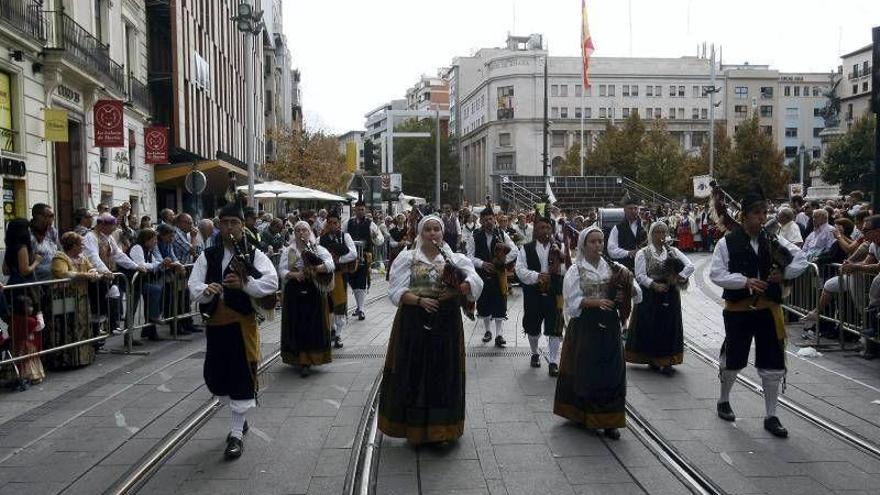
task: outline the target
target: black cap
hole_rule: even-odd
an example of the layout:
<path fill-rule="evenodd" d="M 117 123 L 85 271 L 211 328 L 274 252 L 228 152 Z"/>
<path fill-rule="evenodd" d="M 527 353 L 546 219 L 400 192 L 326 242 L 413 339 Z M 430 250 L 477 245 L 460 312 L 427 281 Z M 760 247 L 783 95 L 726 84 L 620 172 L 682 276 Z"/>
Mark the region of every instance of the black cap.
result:
<path fill-rule="evenodd" d="M 329 211 L 326 218 L 330 218 L 341 219 L 341 210 L 337 207 L 332 207 Z"/>
<path fill-rule="evenodd" d="M 480 213 L 480 217 L 494 216 L 494 210 L 492 205 L 491 202 L 487 202 L 487 203 L 484 208 Z"/>
<path fill-rule="evenodd" d="M 628 194 L 622 199 L 622 206 L 639 205 L 639 202 Z"/>
<path fill-rule="evenodd" d="M 244 222 L 244 214 L 240 206 L 237 202 L 230 202 L 225 205 L 220 211 L 217 218 L 230 217 L 234 217 L 238 218 Z"/>
<path fill-rule="evenodd" d="M 365 207 L 365 204 L 363 200 L 359 200 L 357 201 L 356 201 L 354 206 L 357 207 Z"/>
<path fill-rule="evenodd" d="M 750 188 L 743 196 L 740 201 L 740 205 L 742 209 L 743 213 L 747 214 L 756 209 L 762 208 L 766 208 L 766 199 L 764 195 L 763 190 L 760 184 L 754 183 Z"/>

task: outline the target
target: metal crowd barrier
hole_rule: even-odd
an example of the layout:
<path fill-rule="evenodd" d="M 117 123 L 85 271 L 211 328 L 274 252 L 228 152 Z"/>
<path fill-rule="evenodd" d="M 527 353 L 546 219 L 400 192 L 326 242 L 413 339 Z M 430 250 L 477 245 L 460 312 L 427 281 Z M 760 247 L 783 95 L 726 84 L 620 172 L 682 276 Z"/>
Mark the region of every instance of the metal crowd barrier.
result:
<path fill-rule="evenodd" d="M 124 273 L 113 273 L 111 278 L 95 282 L 69 279 L 58 279 L 9 285 L 5 286 L 0 294 L 2 310 L 0 316 L 8 326 L 8 336 L 0 345 L 0 367 L 11 365 L 18 374 L 17 363 L 104 341 L 113 335 L 111 324 L 115 321 L 125 340 L 123 352 L 132 353 L 130 331 L 131 314 L 125 303 L 126 294 L 131 292 L 131 283 Z M 34 332 L 30 329 L 29 316 L 34 317 L 37 312 L 42 312 L 45 326 L 41 331 Z M 64 342 L 69 335 L 87 336 L 70 342 Z M 120 291 L 118 297 L 110 297 L 117 292 L 110 290 L 113 285 Z M 42 348 L 45 341 L 51 346 Z M 86 312 L 85 318 L 81 313 L 84 308 Z"/>
<path fill-rule="evenodd" d="M 859 337 L 863 337 L 876 344 L 880 344 L 880 334 L 878 334 L 878 321 L 876 309 L 869 306 L 869 295 L 872 283 L 878 275 L 859 272 L 844 275 L 840 275 L 840 264 L 830 264 L 828 267 L 829 275 L 839 276 L 839 291 L 832 295 L 835 309 L 833 316 L 829 315 L 820 315 L 821 320 L 833 322 L 838 330 L 838 341 L 841 351 L 847 347 L 845 337 L 846 333 Z"/>
<path fill-rule="evenodd" d="M 133 314 L 131 330 L 138 330 L 142 332 L 148 327 L 161 324 L 167 324 L 170 328 L 170 334 L 173 339 L 178 340 L 180 323 L 191 319 L 198 314 L 191 301 L 188 290 L 187 283 L 194 264 L 183 265 L 182 273 L 172 269 L 165 269 L 155 272 L 136 272 L 132 279 L 133 290 L 130 294 L 129 305 L 137 314 Z"/>

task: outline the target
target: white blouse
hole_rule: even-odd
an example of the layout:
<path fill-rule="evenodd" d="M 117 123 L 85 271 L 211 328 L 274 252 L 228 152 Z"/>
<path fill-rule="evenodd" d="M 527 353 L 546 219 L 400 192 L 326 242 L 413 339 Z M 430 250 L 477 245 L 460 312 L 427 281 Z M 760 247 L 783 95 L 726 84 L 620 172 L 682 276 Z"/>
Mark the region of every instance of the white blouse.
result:
<path fill-rule="evenodd" d="M 286 279 L 286 275 L 291 271 L 289 266 L 290 254 L 292 250 L 297 258 L 296 265 L 297 272 L 303 270 L 303 261 L 295 242 L 287 248 L 282 251 L 279 261 L 278 270 L 278 276 L 282 283 Z M 328 273 L 333 272 L 335 268 L 331 254 L 327 249 L 320 245 L 316 245 L 316 255 L 323 261 Z"/>
<path fill-rule="evenodd" d="M 655 281 L 647 275 L 647 261 L 646 256 L 651 255 L 659 261 L 664 262 L 668 258 L 667 249 L 662 249 L 658 250 L 652 243 L 638 251 L 635 260 L 635 277 L 637 282 L 643 287 L 650 288 L 651 283 Z M 693 264 L 687 256 L 675 247 L 669 247 L 668 250 L 673 255 L 684 263 L 684 268 L 678 275 L 683 278 L 688 278 L 694 273 L 695 269 Z"/>
<path fill-rule="evenodd" d="M 565 314 L 571 318 L 575 318 L 580 316 L 582 310 L 581 303 L 585 297 L 581 283 L 579 265 L 575 262 L 568 270 L 565 275 L 563 282 L 563 288 L 564 308 Z M 606 283 L 612 278 L 612 273 L 611 268 L 604 259 L 600 259 L 598 266 L 587 263 L 583 271 L 587 280 L 593 283 Z M 637 282 L 633 279 L 633 304 L 637 304 L 641 302 L 642 298 L 642 292 Z"/>
<path fill-rule="evenodd" d="M 267 296 L 277 291 L 278 287 L 278 276 L 269 258 L 261 250 L 256 250 L 254 258 L 254 268 L 260 272 L 262 276 L 258 279 L 249 276 L 242 290 L 251 297 L 256 298 Z M 209 296 L 203 295 L 207 285 L 205 281 L 208 265 L 204 252 L 197 259 L 188 280 L 188 287 L 194 303 L 206 303 L 214 299 L 214 295 Z M 221 266 L 224 271 L 235 255 L 231 249 L 225 248 Z"/>
<path fill-rule="evenodd" d="M 415 251 L 409 250 L 396 257 L 391 267 L 389 278 L 389 296 L 394 306 L 400 306 L 402 297 L 410 289 L 413 260 L 417 263 L 433 264 L 438 267 L 444 263 L 442 255 L 438 254 L 433 260 L 429 260 L 420 249 Z M 471 292 L 467 299 L 474 301 L 478 299 L 483 289 L 483 280 L 476 272 L 473 264 L 467 256 L 459 253 L 452 253 L 452 261 L 454 265 L 465 272 L 466 276 L 465 281 L 471 286 Z"/>

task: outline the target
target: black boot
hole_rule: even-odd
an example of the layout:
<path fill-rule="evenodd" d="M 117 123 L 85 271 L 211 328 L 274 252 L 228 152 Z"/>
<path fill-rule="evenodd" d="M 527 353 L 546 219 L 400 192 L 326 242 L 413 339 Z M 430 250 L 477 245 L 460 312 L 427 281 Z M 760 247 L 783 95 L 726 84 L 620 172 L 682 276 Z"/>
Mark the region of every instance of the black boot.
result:
<path fill-rule="evenodd" d="M 614 440 L 618 440 L 620 437 L 620 433 L 618 429 L 614 428 L 609 428 L 611 429 L 605 429 L 604 431 L 604 435 L 608 438 Z"/>
<path fill-rule="evenodd" d="M 540 355 L 538 354 L 532 354 L 531 357 L 530 363 L 531 367 L 536 368 L 540 368 Z"/>
<path fill-rule="evenodd" d="M 228 460 L 234 460 L 240 458 L 243 452 L 243 444 L 242 440 L 234 437 L 230 436 L 227 441 L 227 445 L 224 453 L 224 457 Z"/>
<path fill-rule="evenodd" d="M 495 339 L 495 346 L 499 348 L 504 348 L 506 345 L 506 341 L 501 335 L 497 335 Z"/>
<path fill-rule="evenodd" d="M 333 340 L 333 347 L 336 349 L 340 349 L 344 347 L 340 337 L 336 336 Z"/>
<path fill-rule="evenodd" d="M 735 421 L 736 417 L 731 407 L 729 402 L 717 403 L 717 414 L 719 418 L 726 421 L 731 422 Z M 765 426 L 766 428 L 766 421 Z"/>
<path fill-rule="evenodd" d="M 492 332 L 487 330 L 484 334 L 482 341 L 483 343 L 487 343 L 491 341 L 492 339 Z"/>
<path fill-rule="evenodd" d="M 779 438 L 788 438 L 788 432 L 786 428 L 782 426 L 780 420 L 776 416 L 772 416 L 764 419 L 764 429 L 769 432 L 773 435 Z"/>
<path fill-rule="evenodd" d="M 549 376 L 554 377 L 558 377 L 559 373 L 559 369 L 557 364 L 555 363 L 550 363 L 548 367 L 548 370 Z"/>

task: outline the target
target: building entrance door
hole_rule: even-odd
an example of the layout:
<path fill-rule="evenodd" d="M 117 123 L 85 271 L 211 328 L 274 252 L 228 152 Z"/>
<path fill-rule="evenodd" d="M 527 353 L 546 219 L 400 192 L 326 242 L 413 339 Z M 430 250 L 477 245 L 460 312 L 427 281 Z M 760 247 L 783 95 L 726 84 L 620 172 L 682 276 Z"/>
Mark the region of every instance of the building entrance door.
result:
<path fill-rule="evenodd" d="M 59 232 L 65 232 L 73 229 L 73 213 L 76 208 L 85 205 L 84 199 L 86 191 L 83 190 L 82 171 L 82 152 L 81 123 L 69 119 L 68 124 L 69 142 L 55 142 L 55 164 L 56 190 L 57 191 L 56 204 L 52 205 L 57 213 L 56 219 Z"/>

